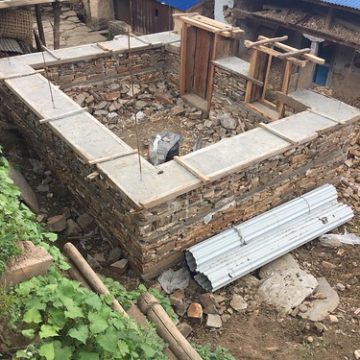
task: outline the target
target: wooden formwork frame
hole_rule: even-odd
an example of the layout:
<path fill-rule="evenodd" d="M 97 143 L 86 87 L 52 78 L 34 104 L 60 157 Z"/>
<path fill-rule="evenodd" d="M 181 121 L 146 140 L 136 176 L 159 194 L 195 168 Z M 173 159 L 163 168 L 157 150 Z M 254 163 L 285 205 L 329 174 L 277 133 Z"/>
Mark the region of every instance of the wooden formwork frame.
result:
<path fill-rule="evenodd" d="M 310 53 L 311 49 L 307 48 L 303 49 L 297 49 L 281 42 L 287 40 L 289 36 L 285 36 L 270 38 L 263 36 L 259 36 L 257 41 L 253 42 L 248 40 L 244 41 L 245 47 L 253 50 L 250 61 L 249 78 L 247 84 L 245 96 L 245 103 L 251 107 L 251 102 L 259 101 L 269 106 L 277 109 L 280 118 L 284 117 L 285 107 L 284 103 L 279 100 L 274 104 L 265 99 L 267 85 L 269 80 L 269 76 L 271 69 L 271 64 L 274 57 L 285 61 L 285 66 L 282 79 L 280 94 L 287 95 L 289 91 L 291 76 L 294 66 L 304 68 L 308 62 L 321 65 L 325 63 L 325 60 Z M 262 88 L 259 93 L 258 85 L 250 79 L 255 79 L 262 82 Z M 266 66 L 263 70 L 264 65 L 263 61 L 266 57 Z"/>
<path fill-rule="evenodd" d="M 210 112 L 213 87 L 214 71 L 214 60 L 234 54 L 236 41 L 243 35 L 244 31 L 237 27 L 231 26 L 195 13 L 190 14 L 175 14 L 173 16 L 182 21 L 181 40 L 180 66 L 179 75 L 179 87 L 181 96 L 187 101 L 191 103 L 191 96 L 197 97 L 197 105 L 195 101 L 191 105 L 199 107 L 206 116 Z M 189 32 L 199 29 L 209 34 L 206 48 L 208 51 L 208 56 L 205 67 L 201 71 L 205 72 L 207 76 L 203 76 L 205 91 L 198 96 L 189 91 L 188 84 L 192 81 L 194 74 L 189 74 L 187 70 L 189 61 L 196 62 L 192 53 L 196 48 L 195 44 L 189 44 Z M 199 103 L 200 98 L 201 104 Z"/>

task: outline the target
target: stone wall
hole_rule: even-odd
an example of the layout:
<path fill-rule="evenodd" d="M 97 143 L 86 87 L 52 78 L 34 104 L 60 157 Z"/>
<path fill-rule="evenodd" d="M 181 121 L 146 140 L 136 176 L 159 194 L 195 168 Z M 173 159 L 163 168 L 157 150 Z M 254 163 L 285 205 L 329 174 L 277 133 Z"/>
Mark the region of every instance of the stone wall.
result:
<path fill-rule="evenodd" d="M 337 169 L 346 159 L 348 144 L 353 125 L 341 125 L 324 133 L 312 141 L 250 166 L 245 169 L 204 185 L 196 189 L 148 210 L 133 208 L 126 195 L 107 178 L 99 176 L 90 181 L 86 177 L 95 169 L 89 165 L 85 165 L 71 149 L 45 124 L 39 124 L 38 117 L 2 84 L 0 88 L 0 96 L 6 106 L 1 106 L 1 115 L 13 120 L 43 159 L 48 161 L 49 166 L 96 219 L 102 228 L 120 242 L 134 268 L 149 278 L 157 274 L 160 270 L 180 260 L 184 249 L 226 228 L 231 224 L 248 219 L 321 184 L 336 179 Z"/>
<path fill-rule="evenodd" d="M 138 76 L 138 80 L 157 81 L 163 75 L 164 57 L 165 59 L 163 47 L 158 47 L 154 48 L 149 48 L 142 50 L 133 50 L 130 55 L 130 60 L 127 52 L 115 53 L 111 53 L 104 55 L 81 60 L 50 65 L 47 72 L 49 80 L 63 88 L 71 87 L 75 85 L 88 84 L 107 81 L 109 84 L 113 79 L 117 79 L 125 76 L 129 76 L 130 71 L 134 75 L 138 75 L 143 74 L 143 78 Z"/>
<path fill-rule="evenodd" d="M 85 164 L 64 140 L 52 130 L 48 123 L 40 124 L 36 109 L 32 109 L 6 86 L 4 82 L 0 82 L 0 115 L 13 121 L 53 171 L 97 220 L 102 229 L 119 241 L 132 266 L 146 277 L 155 276 L 163 269 L 180 260 L 184 249 L 221 231 L 233 224 L 250 218 L 326 182 L 335 182 L 337 174 L 337 170 L 346 159 L 350 136 L 354 125 L 335 125 L 326 131 L 322 131 L 317 138 L 301 145 L 285 147 L 284 152 L 261 161 L 251 162 L 239 170 L 225 174 L 219 179 L 196 185 L 196 189 L 168 199 L 149 209 L 135 208 L 129 196 L 102 173 L 91 180 L 87 176 L 97 170 L 96 166 Z M 83 60 L 71 63 L 51 66 L 49 70 L 51 78 L 58 84 L 64 87 L 72 86 L 76 84 L 93 82 L 128 75 L 126 54 L 110 54 L 96 59 Z M 164 64 L 174 64 L 175 53 L 168 53 L 167 59 L 163 55 L 163 48 L 133 52 L 132 70 L 137 77 L 143 74 L 164 74 L 160 71 Z M 229 82 L 229 89 L 224 90 L 228 83 L 221 78 L 225 75 L 217 69 L 214 93 L 214 99 L 224 99 L 229 96 L 236 106 L 233 111 L 243 112 L 239 105 L 241 94 L 238 82 Z M 165 75 L 168 79 L 172 75 L 176 82 L 176 72 L 165 66 Z"/>
<path fill-rule="evenodd" d="M 337 177 L 337 170 L 346 159 L 349 142 L 349 137 L 353 130 L 353 125 L 347 125 L 323 134 L 313 141 L 291 149 L 281 154 L 250 166 L 239 172 L 210 183 L 153 209 L 147 212 L 139 212 L 136 216 L 142 239 L 142 245 L 145 262 L 142 270 L 146 273 L 157 272 L 158 267 L 169 265 L 175 258 L 180 259 L 182 251 L 198 242 L 215 234 L 235 223 L 249 219 L 279 204 L 291 199 L 327 182 L 335 182 Z"/>

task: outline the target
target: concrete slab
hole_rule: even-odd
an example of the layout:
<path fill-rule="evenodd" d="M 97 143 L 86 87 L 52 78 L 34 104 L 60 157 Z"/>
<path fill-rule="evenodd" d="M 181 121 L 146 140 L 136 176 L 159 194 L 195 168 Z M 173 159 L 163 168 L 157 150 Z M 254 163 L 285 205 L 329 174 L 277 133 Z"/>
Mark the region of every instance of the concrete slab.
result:
<path fill-rule="evenodd" d="M 240 134 L 233 137 L 224 139 L 217 143 L 187 155 L 183 157 L 183 160 L 196 170 L 212 179 L 214 179 L 227 173 L 239 169 L 243 166 L 248 165 L 252 162 L 259 161 L 286 150 L 290 145 L 290 143 L 273 134 L 261 128 L 257 128 L 244 133 Z"/>
<path fill-rule="evenodd" d="M 247 77 L 249 73 L 250 63 L 240 58 L 233 56 L 232 57 L 228 57 L 214 61 L 215 64 L 220 67 L 226 70 L 233 72 L 233 73 L 242 75 L 246 77 Z"/>
<path fill-rule="evenodd" d="M 173 43 L 178 41 L 180 43 L 181 38 L 179 34 L 172 32 L 168 31 L 164 32 L 152 34 L 140 36 L 141 39 L 146 42 L 150 44 L 164 44 Z"/>
<path fill-rule="evenodd" d="M 302 143 L 308 141 L 317 136 L 317 131 L 327 129 L 336 126 L 336 123 L 320 115 L 314 113 L 310 111 L 304 111 L 266 125 L 270 128 L 290 139 L 295 142 Z"/>
<path fill-rule="evenodd" d="M 0 79 L 3 78 L 9 77 L 13 75 L 24 74 L 28 74 L 35 73 L 34 69 L 31 67 L 24 64 L 19 60 L 15 58 L 7 57 L 9 58 L 6 58 L 0 59 Z"/>
<path fill-rule="evenodd" d="M 132 148 L 124 142 L 87 112 L 83 112 L 75 115 L 52 121 L 41 126 L 50 126 L 58 134 L 82 157 L 86 160 L 93 160 L 116 154 L 127 152 Z M 41 118 L 51 118 L 82 108 L 55 86 L 51 84 L 55 106 L 54 108 L 51 100 L 48 81 L 42 76 L 37 74 L 21 78 L 7 80 L 6 83 L 15 93 L 22 97 L 24 102 Z"/>
<path fill-rule="evenodd" d="M 116 51 L 127 50 L 129 46 L 128 36 L 126 35 L 119 35 L 114 40 L 103 42 L 98 43 L 100 46 L 111 51 Z M 149 46 L 143 42 L 135 38 L 131 37 L 130 40 L 130 48 L 133 49 L 145 48 Z"/>
<path fill-rule="evenodd" d="M 135 201 L 136 204 L 141 204 L 147 207 L 150 207 L 165 200 L 167 197 L 174 198 L 179 195 L 195 188 L 202 182 L 180 165 L 174 161 L 168 162 L 157 167 L 155 167 L 141 157 L 142 171 L 142 175 L 140 178 L 139 164 L 137 155 L 129 156 L 100 164 L 98 166 L 112 181 Z"/>
<path fill-rule="evenodd" d="M 309 107 L 313 110 L 334 120 L 340 122 L 346 122 L 353 121 L 356 119 L 360 119 L 360 110 L 333 98 L 328 97 L 315 92 L 311 90 L 302 89 L 304 90 L 298 90 L 289 94 L 291 97 Z"/>

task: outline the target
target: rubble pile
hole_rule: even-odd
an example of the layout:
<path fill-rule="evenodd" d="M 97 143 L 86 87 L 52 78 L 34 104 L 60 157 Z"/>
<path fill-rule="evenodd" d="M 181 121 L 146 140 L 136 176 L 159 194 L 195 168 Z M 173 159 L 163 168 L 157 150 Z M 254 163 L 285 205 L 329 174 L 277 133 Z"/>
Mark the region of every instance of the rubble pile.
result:
<path fill-rule="evenodd" d="M 233 136 L 247 130 L 242 121 L 230 113 L 219 110 L 214 110 L 210 112 L 209 118 L 205 119 L 202 112 L 184 103 L 174 89 L 169 87 L 165 82 L 151 83 L 135 83 L 132 87 L 129 80 L 125 79 L 118 83 L 114 82 L 108 85 L 102 84 L 101 85 L 76 87 L 66 91 L 80 106 L 87 107 L 89 112 L 131 146 L 137 147 L 136 131 L 140 140 L 140 150 L 145 157 L 148 152 L 149 140 L 152 135 L 161 131 L 172 131 L 181 135 L 182 139 L 180 151 L 182 155 L 219 141 L 224 138 Z"/>

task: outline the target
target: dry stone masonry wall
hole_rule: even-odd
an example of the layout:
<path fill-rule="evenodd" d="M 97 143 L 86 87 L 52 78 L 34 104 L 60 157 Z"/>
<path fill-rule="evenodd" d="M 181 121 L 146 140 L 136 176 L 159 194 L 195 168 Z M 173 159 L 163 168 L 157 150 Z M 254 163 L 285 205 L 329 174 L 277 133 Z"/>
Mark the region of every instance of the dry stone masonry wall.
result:
<path fill-rule="evenodd" d="M 19 83 L 41 76 L 37 74 L 14 82 L 0 80 L 0 115 L 14 122 L 41 156 L 48 161 L 49 166 L 89 210 L 104 230 L 120 243 L 132 266 L 146 277 L 151 277 L 157 274 L 164 268 L 180 260 L 184 249 L 236 223 L 250 218 L 279 204 L 303 193 L 325 182 L 336 180 L 338 169 L 346 159 L 350 136 L 354 127 L 353 122 L 330 120 L 326 118 L 312 119 L 312 113 L 304 112 L 300 118 L 284 119 L 272 124 L 284 136 L 291 139 L 287 141 L 273 133 L 273 129 L 256 129 L 207 147 L 184 157 L 183 161 L 193 161 L 193 168 L 203 168 L 197 171 L 206 172 L 206 181 L 198 178 L 187 169 L 172 161 L 156 169 L 143 160 L 144 180 L 139 180 L 137 169 L 137 156 L 118 159 L 108 162 L 108 166 L 91 165 L 82 158 L 70 140 L 66 140 L 48 123 L 40 124 L 40 112 L 50 105 L 49 101 L 39 109 L 33 94 L 23 94 Z M 85 60 L 54 64 L 50 68 L 50 78 L 59 85 L 66 88 L 81 84 L 86 85 L 104 80 L 114 85 L 112 78 L 129 76 L 126 59 L 128 55 L 125 50 L 120 54 L 111 53 Z M 143 77 L 156 81 L 160 78 L 175 84 L 178 75 L 174 68 L 176 52 L 167 52 L 164 46 L 150 47 L 146 50 L 138 50 L 131 53 L 135 61 L 132 67 L 132 74 L 140 82 L 145 81 Z M 211 115 L 221 122 L 221 101 L 234 101 L 225 112 L 232 119 L 236 113 L 244 113 L 240 103 L 243 95 L 244 81 L 217 69 L 215 77 L 214 98 L 215 106 L 220 106 Z M 299 130 L 292 133 L 294 121 L 298 121 Z M 263 142 L 265 137 L 273 142 L 271 146 Z M 229 163 L 218 171 L 225 159 Z M 56 96 L 66 96 L 57 89 Z M 305 133 L 301 140 L 295 139 Z M 223 80 L 229 75 L 228 81 Z"/>

